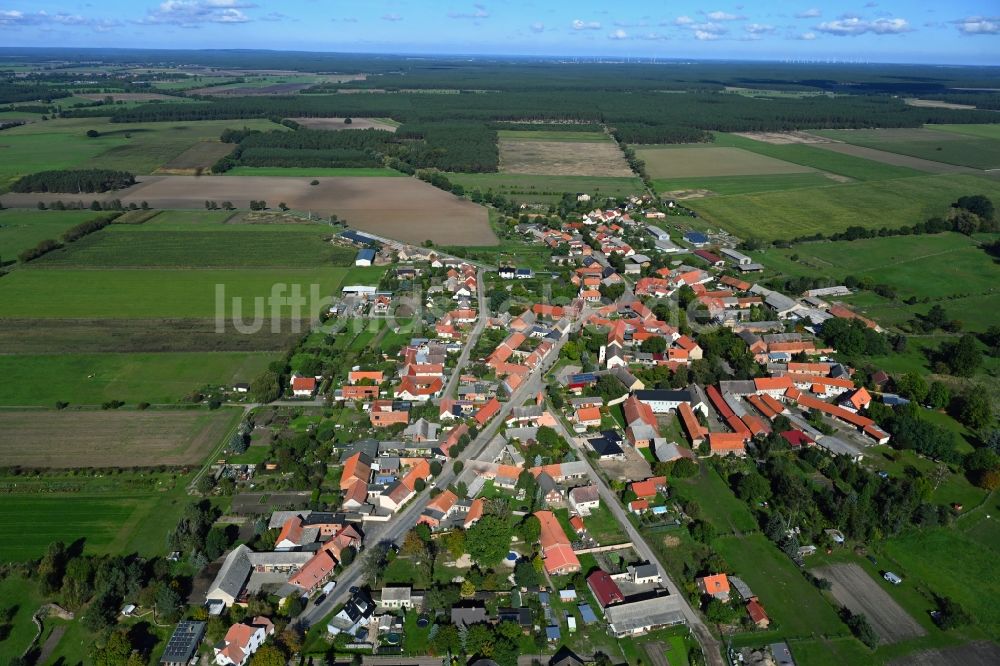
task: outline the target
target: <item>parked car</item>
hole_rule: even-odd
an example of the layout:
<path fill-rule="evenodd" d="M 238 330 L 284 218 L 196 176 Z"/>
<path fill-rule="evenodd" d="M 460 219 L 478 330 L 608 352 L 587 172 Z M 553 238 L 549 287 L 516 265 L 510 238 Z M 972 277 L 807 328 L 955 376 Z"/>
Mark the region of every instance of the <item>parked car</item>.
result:
<path fill-rule="evenodd" d="M 883 575 L 883 578 L 888 582 L 894 585 L 898 585 L 902 583 L 902 578 L 896 574 L 890 571 L 886 571 Z"/>

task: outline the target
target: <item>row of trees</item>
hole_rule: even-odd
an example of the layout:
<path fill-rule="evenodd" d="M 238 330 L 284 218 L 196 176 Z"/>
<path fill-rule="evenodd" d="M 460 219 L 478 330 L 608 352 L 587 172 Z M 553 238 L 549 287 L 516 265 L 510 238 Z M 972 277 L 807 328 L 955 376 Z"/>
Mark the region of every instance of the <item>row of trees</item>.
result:
<path fill-rule="evenodd" d="M 91 193 L 128 188 L 136 183 L 135 175 L 130 172 L 106 169 L 87 169 L 85 170 L 49 170 L 23 176 L 11 186 L 11 190 L 18 193 L 39 192 Z"/>
<path fill-rule="evenodd" d="M 63 233 L 61 242 L 54 239 L 46 239 L 41 241 L 33 247 L 22 251 L 18 256 L 19 263 L 26 263 L 55 250 L 62 248 L 65 244 L 74 242 L 109 225 L 117 218 L 118 214 L 97 217 L 75 225 Z"/>

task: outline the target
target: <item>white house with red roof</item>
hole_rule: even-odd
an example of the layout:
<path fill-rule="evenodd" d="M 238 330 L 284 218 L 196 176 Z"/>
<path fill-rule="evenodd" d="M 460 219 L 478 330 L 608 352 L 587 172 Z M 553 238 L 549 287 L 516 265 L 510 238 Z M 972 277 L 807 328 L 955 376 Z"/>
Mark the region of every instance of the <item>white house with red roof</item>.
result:
<path fill-rule="evenodd" d="M 240 623 L 232 625 L 221 642 L 214 647 L 215 663 L 221 666 L 244 666 L 252 655 L 260 648 L 268 637 L 274 634 L 275 630 L 273 623 L 266 617 L 258 616 L 248 623 Z"/>
<path fill-rule="evenodd" d="M 298 397 L 312 397 L 315 393 L 318 387 L 318 377 L 306 377 L 293 375 L 290 384 L 293 392 L 293 396 Z"/>

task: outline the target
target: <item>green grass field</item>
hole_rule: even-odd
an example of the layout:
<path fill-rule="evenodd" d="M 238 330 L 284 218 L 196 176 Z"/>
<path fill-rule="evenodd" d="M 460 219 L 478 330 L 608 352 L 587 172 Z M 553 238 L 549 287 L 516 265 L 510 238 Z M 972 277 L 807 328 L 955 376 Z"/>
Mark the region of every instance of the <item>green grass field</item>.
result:
<path fill-rule="evenodd" d="M 980 169 L 991 169 L 1000 167 L 1000 139 L 986 135 L 982 130 L 971 136 L 953 131 L 941 131 L 929 128 L 852 130 L 825 130 L 814 132 L 819 135 L 856 145 L 924 159 Z"/>
<path fill-rule="evenodd" d="M 947 299 L 941 303 L 952 317 L 962 320 L 968 329 L 983 330 L 996 321 L 995 310 L 990 306 L 997 298 L 995 290 L 1000 278 L 1000 266 L 968 236 L 950 232 L 941 234 L 891 237 L 850 241 L 807 243 L 788 249 L 771 248 L 752 254 L 768 268 L 789 276 L 829 276 L 839 281 L 850 274 L 858 278 L 870 276 L 877 282 L 888 284 L 897 290 L 898 300 L 887 299 L 870 292 L 864 292 L 842 299 L 883 324 L 898 325 L 912 318 L 915 313 L 927 313 L 931 303 L 904 304 L 903 300 L 909 298 Z"/>
<path fill-rule="evenodd" d="M 141 174 L 148 174 L 167 163 L 201 140 L 218 138 L 224 129 L 245 127 L 263 130 L 280 130 L 284 127 L 265 120 L 248 120 L 145 123 L 112 123 L 106 118 L 81 118 L 77 119 L 59 119 L 29 124 L 6 130 L 0 148 L 0 192 L 19 176 L 47 169 L 104 168 L 126 170 Z M 95 138 L 86 137 L 86 132 L 92 129 L 102 134 Z"/>
<path fill-rule="evenodd" d="M 714 145 L 736 147 L 763 155 L 828 172 L 859 181 L 883 180 L 924 175 L 924 173 L 913 169 L 885 164 L 862 158 L 832 152 L 804 144 L 773 144 L 730 134 L 716 133 Z"/>
<path fill-rule="evenodd" d="M 700 506 L 704 518 L 715 526 L 720 534 L 757 531 L 758 525 L 745 504 L 736 498 L 725 482 L 714 469 L 704 464 L 700 474 L 688 479 L 678 479 L 673 481 L 673 494 L 678 497 L 695 500 Z"/>
<path fill-rule="evenodd" d="M 79 539 L 84 539 L 85 552 L 92 554 L 129 554 L 135 552 L 145 556 L 162 555 L 166 553 L 166 536 L 174 527 L 184 508 L 191 501 L 184 490 L 192 474 L 143 474 L 128 472 L 111 477 L 46 476 L 31 485 L 40 487 L 38 492 L 20 492 L 6 495 L 0 506 L 0 529 L 5 534 L 19 534 L 18 539 L 5 539 L 0 546 L 0 562 L 29 560 L 41 556 L 50 542 L 60 540 L 68 545 Z M 43 490 L 45 482 L 63 480 L 80 487 L 73 492 Z M 9 478 L 0 478 L 0 483 L 11 483 L 17 480 Z"/>
<path fill-rule="evenodd" d="M 765 175 L 726 176 L 695 178 L 657 179 L 653 180 L 653 185 L 657 192 L 661 193 L 689 190 L 705 189 L 717 195 L 728 195 L 837 185 L 837 183 L 821 173 L 814 172 Z"/>
<path fill-rule="evenodd" d="M 407 175 L 393 169 L 385 168 L 313 168 L 304 167 L 298 168 L 284 167 L 254 167 L 238 166 L 221 175 L 238 176 L 266 176 L 289 177 L 330 177 L 334 176 L 345 177 L 404 177 Z"/>
<path fill-rule="evenodd" d="M 43 602 L 37 583 L 17 576 L 12 575 L 0 580 L 0 611 L 14 607 L 16 610 L 10 624 L 10 633 L 0 643 L 0 662 L 8 663 L 15 657 L 20 657 L 30 644 L 35 635 L 36 628 L 31 619 L 33 614 Z M 0 556 L 0 561 L 8 561 L 8 558 Z"/>
<path fill-rule="evenodd" d="M 763 535 L 758 534 L 741 537 L 722 537 L 715 540 L 712 544 L 732 569 L 732 573 L 743 579 L 758 597 L 772 620 L 773 633 L 784 638 L 820 635 L 832 636 L 847 634 L 848 630 L 839 619 L 833 607 L 826 601 L 818 590 L 809 583 L 791 560 Z"/>
<path fill-rule="evenodd" d="M 542 130 L 499 130 L 497 134 L 499 139 L 509 139 L 576 142 L 611 141 L 611 137 L 604 132 L 592 131 L 564 131 Z"/>
<path fill-rule="evenodd" d="M 943 124 L 937 125 L 925 125 L 927 129 L 939 131 L 951 132 L 967 136 L 977 137 L 991 139 L 1000 140 L 1000 124 L 971 124 L 965 125 Z"/>
<path fill-rule="evenodd" d="M 177 267 L 203 268 L 285 267 L 352 266 L 355 254 L 354 250 L 327 242 L 323 237 L 332 235 L 331 230 L 317 225 L 203 225 L 200 229 L 191 231 L 167 230 L 145 225 L 113 225 L 48 254 L 28 265 L 30 269 L 55 267 L 108 268 L 136 267 L 142 268 Z M 287 227 L 300 232 L 270 231 L 278 227 Z"/>
<path fill-rule="evenodd" d="M 892 561 L 893 570 L 906 579 L 910 577 L 917 578 L 933 592 L 954 598 L 969 612 L 977 624 L 995 640 L 1000 636 L 1000 607 L 994 602 L 1000 592 L 1000 566 L 996 557 L 1000 542 L 1000 530 L 995 521 L 1000 506 L 994 494 L 984 506 L 961 518 L 950 528 L 935 528 L 907 534 L 888 540 L 882 550 Z"/>
<path fill-rule="evenodd" d="M 249 382 L 279 358 L 279 354 L 248 352 L 175 352 L 167 353 L 32 354 L 18 355 L 0 355 L 0 374 L 7 379 L 0 387 L 0 406 L 52 406 L 58 401 L 65 401 L 75 405 L 96 405 L 111 400 L 122 400 L 132 404 L 143 401 L 155 404 L 174 403 L 202 386 L 230 386 L 235 382 Z"/>
<path fill-rule="evenodd" d="M 49 211 L 0 209 L 0 264 L 5 264 L 16 259 L 17 254 L 26 249 L 31 248 L 46 239 L 58 239 L 64 231 L 73 226 L 93 218 L 97 214 L 92 211 Z"/>
<path fill-rule="evenodd" d="M 0 317 L 44 318 L 51 317 L 87 317 L 110 318 L 151 317 L 214 317 L 217 313 L 217 290 L 222 289 L 225 297 L 223 314 L 233 313 L 233 298 L 240 296 L 245 320 L 252 320 L 254 297 L 268 298 L 277 286 L 285 285 L 287 296 L 294 285 L 298 285 L 303 296 L 309 298 L 312 285 L 316 285 L 321 299 L 335 293 L 345 281 L 376 284 L 385 268 L 354 268 L 194 270 L 141 270 L 119 269 L 115 270 L 55 269 L 18 270 L 0 280 Z M 278 309 L 278 316 L 290 317 L 291 307 L 285 306 Z M 309 306 L 304 306 L 303 313 L 308 314 Z"/>
<path fill-rule="evenodd" d="M 960 174 L 926 176 L 840 185 L 833 187 L 807 188 L 788 191 L 711 197 L 686 201 L 686 205 L 698 212 L 711 225 L 717 225 L 741 237 L 754 237 L 767 240 L 786 239 L 818 233 L 833 233 L 854 226 L 899 228 L 946 213 L 951 202 L 964 195 L 980 193 L 1000 200 L 1000 182 L 976 176 Z"/>
<path fill-rule="evenodd" d="M 646 163 L 646 169 L 652 178 L 659 179 L 734 176 L 753 176 L 810 172 L 810 167 L 731 146 L 714 144 L 690 144 L 641 146 L 636 150 L 637 156 Z"/>

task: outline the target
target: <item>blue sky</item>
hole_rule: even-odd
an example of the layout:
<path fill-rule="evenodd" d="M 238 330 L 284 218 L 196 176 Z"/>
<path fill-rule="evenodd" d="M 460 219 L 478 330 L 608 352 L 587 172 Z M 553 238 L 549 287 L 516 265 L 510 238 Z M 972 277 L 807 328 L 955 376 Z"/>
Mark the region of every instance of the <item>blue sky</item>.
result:
<path fill-rule="evenodd" d="M 0 45 L 183 48 L 256 48 L 361 52 L 496 54 L 823 60 L 976 64 L 1000 64 L 1000 3 L 996 0 L 952 0 L 945 2 L 886 0 L 829 3 L 821 0 L 798 2 L 759 1 L 734 4 L 709 2 L 556 0 L 353 0 L 92 0 L 0 0 Z"/>

